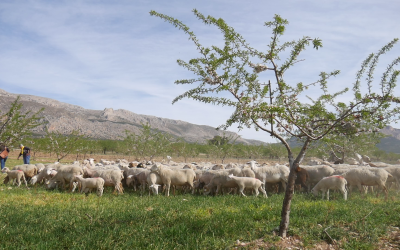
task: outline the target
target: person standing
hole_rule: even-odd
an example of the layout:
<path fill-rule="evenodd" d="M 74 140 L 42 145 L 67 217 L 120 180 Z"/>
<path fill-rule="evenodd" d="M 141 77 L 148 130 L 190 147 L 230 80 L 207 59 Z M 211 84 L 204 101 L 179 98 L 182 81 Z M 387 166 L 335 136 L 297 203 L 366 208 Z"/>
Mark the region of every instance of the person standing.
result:
<path fill-rule="evenodd" d="M 6 160 L 7 162 L 8 155 L 10 151 L 8 147 L 5 144 L 1 143 L 0 146 L 0 159 L 1 165 L 1 169 L 2 171 L 5 166 Z"/>
<path fill-rule="evenodd" d="M 24 164 L 30 164 L 30 151 L 31 151 L 29 147 L 27 147 L 22 144 L 20 144 L 21 151 L 17 159 L 22 155 L 23 156 L 23 160 Z"/>

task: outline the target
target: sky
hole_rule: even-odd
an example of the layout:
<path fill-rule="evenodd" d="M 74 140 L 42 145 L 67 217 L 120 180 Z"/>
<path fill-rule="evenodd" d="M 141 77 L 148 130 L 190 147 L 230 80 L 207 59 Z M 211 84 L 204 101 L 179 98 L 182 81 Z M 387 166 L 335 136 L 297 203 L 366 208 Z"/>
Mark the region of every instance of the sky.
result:
<path fill-rule="evenodd" d="M 286 1 L 254 0 L 250 1 L 234 0 L 153 0 L 85 0 L 34 0 L 19 1 L 11 0 L 0 0 L 0 88 L 10 93 L 35 95 L 55 99 L 59 101 L 80 106 L 86 109 L 101 110 L 108 108 L 128 110 L 138 114 L 149 115 L 216 127 L 225 123 L 234 109 L 184 99 L 172 105 L 173 99 L 194 86 L 179 85 L 173 84 L 177 80 L 196 77 L 176 63 L 177 59 L 187 60 L 200 56 L 186 34 L 159 18 L 148 14 L 152 10 L 179 19 L 192 30 L 203 44 L 207 46 L 223 44 L 223 38 L 216 27 L 203 25 L 194 15 L 192 10 L 196 9 L 203 14 L 223 19 L 249 42 L 252 47 L 265 51 L 270 41 L 271 32 L 263 23 L 273 20 L 275 13 L 288 20 L 289 24 L 281 41 L 297 40 L 305 36 L 322 39 L 323 47 L 317 51 L 310 48 L 301 56 L 302 60 L 285 77 L 290 81 L 307 83 L 316 82 L 321 71 L 329 72 L 340 69 L 341 73 L 327 85 L 334 91 L 351 86 L 363 60 L 371 53 L 376 52 L 383 46 L 395 38 L 400 37 L 400 1 L 352 0 Z M 237 132 L 244 138 L 272 142 L 276 141 L 264 132 L 248 129 L 238 130 L 236 125 L 228 130 Z M 385 69 L 388 63 L 400 56 L 400 43 L 380 61 L 377 71 Z M 311 90 L 310 95 L 318 93 Z"/>

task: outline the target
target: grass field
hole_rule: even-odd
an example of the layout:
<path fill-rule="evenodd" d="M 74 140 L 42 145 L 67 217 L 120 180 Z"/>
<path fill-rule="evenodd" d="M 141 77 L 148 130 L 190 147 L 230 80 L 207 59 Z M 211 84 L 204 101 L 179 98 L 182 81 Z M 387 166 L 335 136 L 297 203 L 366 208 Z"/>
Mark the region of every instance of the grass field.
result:
<path fill-rule="evenodd" d="M 199 196 L 187 194 L 179 194 L 169 197 L 143 195 L 127 189 L 123 195 L 113 195 L 111 188 L 106 189 L 102 197 L 91 194 L 87 197 L 81 194 L 46 190 L 42 187 L 18 187 L 0 184 L 0 249 L 184 249 L 257 249 L 262 248 L 254 242 L 260 242 L 272 248 L 280 249 L 282 240 L 273 232 L 279 225 L 283 194 L 269 194 L 269 198 L 255 197 L 242 197 L 234 195 L 213 196 Z M 377 198 L 371 194 L 364 199 L 357 193 L 351 194 L 348 201 L 344 201 L 340 193 L 332 193 L 330 201 L 323 201 L 308 194 L 296 194 L 292 202 L 289 235 L 298 240 L 297 247 L 302 248 L 315 249 L 317 245 L 328 244 L 345 249 L 383 249 L 382 241 L 400 246 L 400 238 L 387 237 L 392 227 L 400 227 L 400 195 L 391 189 L 388 202 L 383 197 Z M 1 183 L 5 175 L 1 174 L 0 179 Z"/>

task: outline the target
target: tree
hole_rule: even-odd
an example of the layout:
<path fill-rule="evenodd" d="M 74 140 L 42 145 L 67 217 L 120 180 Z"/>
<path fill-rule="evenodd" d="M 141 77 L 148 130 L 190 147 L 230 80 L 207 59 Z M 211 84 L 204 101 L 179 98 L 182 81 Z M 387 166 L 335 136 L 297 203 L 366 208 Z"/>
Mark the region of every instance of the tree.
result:
<path fill-rule="evenodd" d="M 372 151 L 375 147 L 385 135 L 381 133 L 373 133 L 369 133 L 353 134 L 346 135 L 344 134 L 340 134 L 332 136 L 327 136 L 321 140 L 321 143 L 315 143 L 318 150 L 324 152 L 324 156 L 332 157 L 337 161 L 344 162 L 346 157 L 354 156 L 356 154 L 367 154 Z"/>
<path fill-rule="evenodd" d="M 30 137 L 32 133 L 32 129 L 42 124 L 40 121 L 40 113 L 45 109 L 41 109 L 35 113 L 28 111 L 24 113 L 21 110 L 23 106 L 19 101 L 20 99 L 19 95 L 11 105 L 10 109 L 4 113 L 0 107 L 0 142 L 10 145 L 19 141 L 26 137 Z"/>
<path fill-rule="evenodd" d="M 149 124 L 143 124 L 139 134 L 136 134 L 130 131 L 125 131 L 126 135 L 124 141 L 128 154 L 132 154 L 136 156 L 141 159 L 145 159 L 147 157 L 151 160 L 156 156 L 165 156 L 168 152 L 169 145 L 174 141 L 173 137 L 169 134 L 165 133 L 155 130 L 153 130 Z"/>
<path fill-rule="evenodd" d="M 181 138 L 180 138 L 178 143 L 175 143 L 173 147 L 174 152 L 178 154 L 176 155 L 183 157 L 186 164 L 188 158 L 192 157 L 193 158 L 198 156 L 199 154 L 197 143 L 189 143 L 183 140 L 185 139 Z"/>
<path fill-rule="evenodd" d="M 54 131 L 50 132 L 46 129 L 46 135 L 45 139 L 48 146 L 48 151 L 55 153 L 57 157 L 57 161 L 59 162 L 68 155 L 72 153 L 78 153 L 83 147 L 83 141 L 84 136 L 77 130 L 73 130 L 70 135 L 64 135 L 58 131 Z"/>
<path fill-rule="evenodd" d="M 398 39 L 395 39 L 385 46 L 376 54 L 372 53 L 362 64 L 352 89 L 346 88 L 336 92 L 328 87 L 328 79 L 339 74 L 338 70 L 327 73 L 321 72 L 317 81 L 306 84 L 301 82 L 295 83 L 285 80 L 293 66 L 302 61 L 299 57 L 304 50 L 311 45 L 317 50 L 322 47 L 321 39 L 305 36 L 296 41 L 279 42 L 289 22 L 278 15 L 264 25 L 272 30 L 272 37 L 265 52 L 252 48 L 239 33 L 225 23 L 223 19 L 217 19 L 211 16 L 205 16 L 196 10 L 193 10 L 195 16 L 206 25 L 214 25 L 220 30 L 224 38 L 223 46 L 204 47 L 189 28 L 177 19 L 152 11 L 151 15 L 156 16 L 184 31 L 195 45 L 200 56 L 187 61 L 177 60 L 178 64 L 196 75 L 196 79 L 177 80 L 175 84 L 197 84 L 196 86 L 175 98 L 172 103 L 187 98 L 206 103 L 233 107 L 234 111 L 220 129 L 226 129 L 234 124 L 241 128 L 246 127 L 264 131 L 279 140 L 286 147 L 290 168 L 290 172 L 285 196 L 283 201 L 279 231 L 280 237 L 286 237 L 289 224 L 291 202 L 294 191 L 295 170 L 303 159 L 311 142 L 320 140 L 328 135 L 341 133 L 352 134 L 361 133 L 370 129 L 377 130 L 392 121 L 398 119 L 400 99 L 393 94 L 399 72 L 393 68 L 398 65 L 400 58 L 395 59 L 384 72 L 377 88 L 374 83 L 374 72 L 379 58 L 393 47 Z M 292 137 L 299 138 L 303 144 L 296 155 L 287 140 Z M 307 89 L 319 86 L 319 91 L 311 93 L 318 98 L 312 98 L 306 95 Z M 347 103 L 337 99 L 345 94 L 352 95 Z M 360 86 L 365 78 L 365 87 Z M 260 81 L 269 78 L 265 83 Z M 280 59 L 286 56 L 285 60 Z"/>

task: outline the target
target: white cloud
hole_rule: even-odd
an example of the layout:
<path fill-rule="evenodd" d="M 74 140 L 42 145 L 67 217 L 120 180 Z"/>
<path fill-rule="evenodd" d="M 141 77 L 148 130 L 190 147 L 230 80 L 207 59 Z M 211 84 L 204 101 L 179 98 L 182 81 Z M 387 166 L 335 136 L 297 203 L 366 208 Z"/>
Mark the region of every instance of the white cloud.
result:
<path fill-rule="evenodd" d="M 297 39 L 305 35 L 322 38 L 324 47 L 317 51 L 311 49 L 302 56 L 306 60 L 287 73 L 288 81 L 309 83 L 316 80 L 320 71 L 341 70 L 341 75 L 331 81 L 336 89 L 347 87 L 352 83 L 356 72 L 368 54 L 376 51 L 400 33 L 398 25 L 400 18 L 397 12 L 400 6 L 399 1 L 385 1 L 381 3 L 374 1 L 251 1 L 198 1 L 127 1 L 44 1 L 1 1 L 0 6 L 0 88 L 13 93 L 30 94 L 52 98 L 91 109 L 120 108 L 143 114 L 182 120 L 198 124 L 217 126 L 223 123 L 231 113 L 231 109 L 184 100 L 172 105 L 172 100 L 190 87 L 173 84 L 174 80 L 192 78 L 191 74 L 176 64 L 177 58 L 186 60 L 198 56 L 195 48 L 184 33 L 158 18 L 148 15 L 151 9 L 181 20 L 198 34 L 200 41 L 207 45 L 222 44 L 221 36 L 215 27 L 206 26 L 194 17 L 191 10 L 196 8 L 204 14 L 222 18 L 258 49 L 266 48 L 271 33 L 263 24 L 277 14 L 289 20 L 290 24 L 283 40 Z M 243 137 L 271 141 L 264 133 L 246 129 L 240 133 Z M 387 58 L 393 59 L 400 54 L 400 48 L 395 48 Z M 380 71 L 389 61 L 382 60 Z"/>

